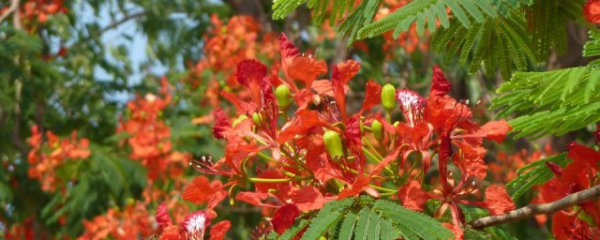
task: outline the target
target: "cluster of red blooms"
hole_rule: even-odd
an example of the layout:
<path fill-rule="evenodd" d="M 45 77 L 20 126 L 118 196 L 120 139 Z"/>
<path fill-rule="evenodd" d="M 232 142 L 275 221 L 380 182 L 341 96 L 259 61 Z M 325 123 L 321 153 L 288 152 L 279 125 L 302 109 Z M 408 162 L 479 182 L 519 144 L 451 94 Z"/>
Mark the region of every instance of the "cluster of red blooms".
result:
<path fill-rule="evenodd" d="M 127 141 L 132 151 L 130 157 L 131 159 L 140 161 L 147 169 L 149 179 L 153 180 L 160 177 L 181 175 L 184 167 L 187 163 L 189 156 L 181 153 L 172 151 L 172 144 L 170 140 L 171 132 L 170 127 L 165 124 L 161 119 L 161 113 L 169 104 L 171 100 L 170 86 L 166 78 L 163 78 L 161 82 L 162 87 L 161 92 L 162 98 L 153 94 L 147 93 L 144 98 L 138 96 L 135 100 L 128 103 L 129 114 L 128 119 L 122 122 L 116 132 L 127 132 L 130 136 Z"/>
<path fill-rule="evenodd" d="M 551 169 L 555 177 L 540 187 L 540 193 L 534 201 L 536 202 L 543 203 L 555 201 L 565 197 L 570 194 L 590 188 L 600 183 L 600 152 L 588 147 L 572 143 L 569 147 L 568 158 L 573 161 L 564 168 L 551 162 L 545 164 Z M 593 200 L 595 201 L 586 202 L 552 214 L 552 233 L 558 239 L 597 239 L 600 234 L 600 228 L 598 225 L 600 222 L 600 200 Z"/>
<path fill-rule="evenodd" d="M 77 133 L 73 131 L 71 138 L 67 138 L 61 139 L 52 132 L 47 130 L 45 140 L 42 132 L 40 132 L 38 126 L 33 126 L 31 130 L 33 135 L 28 139 L 28 143 L 31 147 L 28 157 L 28 161 L 30 165 L 28 172 L 29 177 L 39 180 L 42 185 L 42 190 L 47 191 L 55 191 L 57 186 L 65 186 L 64 179 L 58 179 L 56 175 L 57 169 L 68 160 L 75 160 L 88 158 L 91 154 L 88 148 L 89 142 L 87 138 L 77 139 Z"/>
<path fill-rule="evenodd" d="M 219 92 L 221 88 L 219 79 L 225 79 L 224 86 L 235 89 L 240 87 L 233 77 L 233 72 L 237 64 L 244 59 L 264 57 L 266 59 L 274 59 L 277 53 L 277 47 L 275 43 L 276 34 L 270 32 L 258 35 L 261 31 L 260 25 L 251 16 L 235 16 L 230 19 L 226 25 L 221 22 L 216 15 L 211 16 L 212 25 L 212 31 L 207 34 L 204 47 L 204 58 L 198 62 L 192 70 L 186 81 L 195 87 L 203 84 L 207 84 L 207 91 L 205 95 L 208 104 L 213 107 L 217 107 L 219 102 Z M 207 123 L 211 119 L 197 119 L 196 123 Z"/>
<path fill-rule="evenodd" d="M 62 13 L 66 13 L 68 9 L 63 6 L 63 0 L 28 0 L 24 1 L 21 1 L 19 12 L 20 20 L 25 24 L 25 28 L 30 30 L 34 28 L 36 23 L 45 23 L 51 15 Z M 10 6 L 6 6 L 0 9 L 0 15 L 1 15 L 10 9 Z"/>
<path fill-rule="evenodd" d="M 588 1 L 584 8 L 584 14 L 588 22 L 595 24 L 600 24 L 600 0 L 588 0 Z"/>
<path fill-rule="evenodd" d="M 241 201 L 273 211 L 271 225 L 276 232 L 281 233 L 291 226 L 299 213 L 320 209 L 328 201 L 356 196 L 363 193 L 376 197 L 390 196 L 409 208 L 422 211 L 426 200 L 437 199 L 443 203 L 435 215 L 439 216 L 450 210 L 453 221 L 450 226 L 460 239 L 465 219 L 458 204 L 472 205 L 487 208 L 493 214 L 501 214 L 515 208 L 514 204 L 502 186 L 494 185 L 487 187 L 485 201 L 469 201 L 480 196 L 478 182 L 486 177 L 487 166 L 483 159 L 486 152 L 482 145 L 484 138 L 501 142 L 511 127 L 504 121 L 490 122 L 482 126 L 472 121 L 472 113 L 467 105 L 448 96 L 450 85 L 439 67 L 435 66 L 430 96 L 425 98 L 408 89 L 397 90 L 390 84 L 383 87 L 372 81 L 367 82 L 365 100 L 359 112 L 351 114 L 346 111 L 346 94 L 349 90 L 348 83 L 360 69 L 360 65 L 351 59 L 333 66 L 330 80 L 317 78 L 328 72 L 326 63 L 301 53 L 283 34 L 280 39 L 281 76 L 278 69 L 269 72 L 266 66 L 255 60 L 244 60 L 237 65 L 234 78 L 244 89 L 236 94 L 226 91 L 220 92 L 235 108 L 235 112 L 218 109 L 213 112 L 216 122 L 213 128 L 213 136 L 226 142 L 225 156 L 215 162 L 208 158 L 193 162 L 194 168 L 204 174 L 221 176 L 228 181 L 224 184 L 218 180 L 210 181 L 204 176 L 197 177 L 184 191 L 183 199 L 199 204 L 206 204 L 209 212 L 229 195 L 231 201 Z M 433 168 L 439 169 L 439 177 L 433 180 L 425 177 Z M 398 107 L 404 121 L 394 121 Z M 385 110 L 385 115 L 373 110 L 381 107 Z"/>

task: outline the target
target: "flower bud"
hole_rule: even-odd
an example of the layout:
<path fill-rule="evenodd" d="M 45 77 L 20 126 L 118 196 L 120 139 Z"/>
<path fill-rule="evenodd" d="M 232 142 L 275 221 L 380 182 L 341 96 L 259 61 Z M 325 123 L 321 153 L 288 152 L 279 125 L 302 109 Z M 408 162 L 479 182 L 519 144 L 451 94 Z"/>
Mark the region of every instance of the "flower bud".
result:
<path fill-rule="evenodd" d="M 256 126 L 261 126 L 263 121 L 263 116 L 259 112 L 255 112 L 254 114 L 253 112 L 252 119 Z"/>
<path fill-rule="evenodd" d="M 282 84 L 283 85 L 280 85 L 276 88 L 275 93 L 278 104 L 281 109 L 287 109 L 291 103 L 292 99 L 290 94 L 290 90 L 286 85 Z"/>
<path fill-rule="evenodd" d="M 239 117 L 232 122 L 232 126 L 234 127 L 243 121 L 243 120 L 248 119 L 248 116 L 246 115 L 240 115 Z"/>
<path fill-rule="evenodd" d="M 383 126 L 381 122 L 377 120 L 374 120 L 371 125 L 371 130 L 373 133 L 376 139 L 380 141 L 383 139 Z"/>
<path fill-rule="evenodd" d="M 327 151 L 331 158 L 336 159 L 343 157 L 343 149 L 342 142 L 340 136 L 337 132 L 333 131 L 326 131 L 323 136 L 323 140 Z"/>
<path fill-rule="evenodd" d="M 391 84 L 387 83 L 382 89 L 381 94 L 381 102 L 384 109 L 389 112 L 393 111 L 396 105 L 396 91 L 395 87 Z"/>

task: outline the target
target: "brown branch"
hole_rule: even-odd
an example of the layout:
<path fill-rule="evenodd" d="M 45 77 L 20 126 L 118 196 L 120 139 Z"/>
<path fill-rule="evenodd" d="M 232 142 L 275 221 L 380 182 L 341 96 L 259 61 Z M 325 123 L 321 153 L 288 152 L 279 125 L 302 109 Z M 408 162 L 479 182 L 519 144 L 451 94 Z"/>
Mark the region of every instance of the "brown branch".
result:
<path fill-rule="evenodd" d="M 102 35 L 105 32 L 112 29 L 116 28 L 121 25 L 129 21 L 130 20 L 138 18 L 143 16 L 147 13 L 143 11 L 140 12 L 135 13 L 128 15 L 127 15 L 122 18 L 121 19 L 111 23 L 98 31 L 98 35 Z"/>
<path fill-rule="evenodd" d="M 9 7 L 0 17 L 0 23 L 2 23 L 10 14 L 14 12 L 18 12 L 19 0 L 11 0 L 11 3 Z"/>
<path fill-rule="evenodd" d="M 475 229 L 479 229 L 492 226 L 515 221 L 535 216 L 535 215 L 552 213 L 569 207 L 600 198 L 600 184 L 591 188 L 571 194 L 559 200 L 545 204 L 529 205 L 509 212 L 503 215 L 483 217 L 468 224 Z"/>

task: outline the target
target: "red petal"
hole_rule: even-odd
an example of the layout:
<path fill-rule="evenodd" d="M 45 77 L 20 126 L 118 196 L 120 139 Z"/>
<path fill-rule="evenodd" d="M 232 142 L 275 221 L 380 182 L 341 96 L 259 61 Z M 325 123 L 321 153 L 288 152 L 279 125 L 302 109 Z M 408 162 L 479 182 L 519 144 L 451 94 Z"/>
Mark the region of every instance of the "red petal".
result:
<path fill-rule="evenodd" d="M 362 107 L 361 112 L 365 112 L 370 110 L 373 106 L 379 105 L 381 101 L 381 86 L 375 82 L 371 80 L 369 80 L 366 84 L 365 94 L 365 99 Z"/>
<path fill-rule="evenodd" d="M 191 184 L 186 187 L 183 192 L 182 197 L 184 200 L 192 202 L 196 204 L 201 204 L 208 203 L 208 208 L 213 208 L 221 202 L 227 194 L 225 190 L 223 190 L 222 185 L 218 180 L 216 180 L 209 184 L 209 180 L 204 176 L 200 176 L 194 178 Z"/>
<path fill-rule="evenodd" d="M 225 236 L 229 229 L 230 229 L 231 225 L 230 221 L 226 220 L 224 220 L 212 226 L 210 230 L 210 240 L 223 240 Z"/>
<path fill-rule="evenodd" d="M 160 227 L 163 228 L 172 225 L 172 220 L 170 216 L 169 215 L 167 207 L 165 203 L 163 202 L 158 206 L 156 214 L 156 220 Z"/>
<path fill-rule="evenodd" d="M 583 10 L 586 18 L 588 22 L 595 24 L 600 24 L 600 1 L 598 0 L 589 0 L 585 6 Z"/>
<path fill-rule="evenodd" d="M 267 74 L 267 67 L 259 61 L 251 59 L 247 59 L 238 63 L 236 70 L 236 76 L 239 83 L 244 86 L 249 87 L 253 84 L 261 85 L 260 82 L 262 82 L 264 78 Z"/>
<path fill-rule="evenodd" d="M 236 200 L 242 201 L 250 204 L 256 206 L 262 206 L 262 202 L 261 201 L 267 198 L 269 194 L 264 193 L 248 192 L 241 192 L 236 195 Z"/>
<path fill-rule="evenodd" d="M 296 218 L 300 215 L 300 211 L 295 205 L 291 204 L 286 204 L 280 208 L 276 211 L 271 222 L 273 226 L 273 228 L 277 233 L 281 234 L 291 227 L 294 223 Z"/>
<path fill-rule="evenodd" d="M 598 235 L 591 232 L 589 225 L 584 221 L 580 219 L 576 216 L 571 216 L 567 214 L 562 211 L 558 211 L 553 215 L 552 220 L 552 233 L 556 239 L 568 239 L 572 240 L 577 239 L 597 239 Z"/>
<path fill-rule="evenodd" d="M 333 78 L 336 78 L 340 80 L 344 85 L 346 84 L 359 72 L 360 68 L 360 64 L 357 62 L 353 60 L 347 60 L 344 62 L 339 64 L 335 67 L 339 70 L 337 74 L 333 73 Z"/>
<path fill-rule="evenodd" d="M 500 185 L 490 185 L 486 190 L 485 197 L 485 201 L 486 206 L 492 215 L 500 215 L 515 209 L 515 204 L 505 190 L 504 186 Z"/>
<path fill-rule="evenodd" d="M 342 199 L 355 196 L 362 192 L 365 187 L 367 187 L 371 180 L 371 177 L 366 177 L 362 176 L 364 177 L 360 177 L 348 188 L 346 188 L 340 192 L 337 199 L 339 200 Z"/>
<path fill-rule="evenodd" d="M 501 120 L 497 121 L 492 121 L 487 123 L 480 128 L 479 132 L 484 136 L 489 139 L 497 142 L 498 143 L 502 143 L 502 142 L 505 138 L 507 133 L 512 129 L 510 125 L 504 120 Z"/>
<path fill-rule="evenodd" d="M 302 211 L 308 211 L 320 209 L 324 206 L 325 200 L 323 196 L 319 190 L 312 186 L 308 186 L 296 191 L 292 192 L 291 198 L 292 202 Z"/>
<path fill-rule="evenodd" d="M 449 82 L 445 77 L 443 72 L 439 66 L 435 65 L 433 68 L 433 73 L 432 84 L 430 93 L 430 97 L 440 97 L 449 93 L 451 89 L 451 86 Z"/>
<path fill-rule="evenodd" d="M 409 183 L 401 187 L 398 194 L 399 199 L 406 208 L 418 211 L 423 211 L 426 201 L 430 198 L 426 192 L 422 190 L 421 185 L 418 181 L 412 180 Z"/>
<path fill-rule="evenodd" d="M 299 80 L 303 82 L 306 88 L 310 88 L 313 81 L 320 75 L 327 73 L 327 64 L 323 61 L 319 61 L 311 57 L 305 56 L 296 56 L 289 63 L 283 65 L 283 69 L 288 77 L 294 80 Z"/>
<path fill-rule="evenodd" d="M 293 43 L 288 40 L 288 38 L 285 33 L 282 33 L 279 40 L 280 40 L 280 51 L 282 59 L 292 57 L 299 55 L 299 50 L 295 47 Z"/>
<path fill-rule="evenodd" d="M 600 152 L 598 152 L 591 148 L 581 145 L 577 144 L 573 144 L 570 148 L 568 153 L 568 157 L 573 160 L 576 161 L 585 163 L 589 165 L 594 168 L 597 168 L 597 164 L 600 159 Z"/>
<path fill-rule="evenodd" d="M 215 124 L 212 129 L 213 135 L 215 138 L 220 139 L 224 138 L 224 132 L 228 130 L 231 126 L 231 123 L 230 123 L 228 118 L 224 111 L 220 108 L 218 108 L 212 112 L 215 119 Z"/>

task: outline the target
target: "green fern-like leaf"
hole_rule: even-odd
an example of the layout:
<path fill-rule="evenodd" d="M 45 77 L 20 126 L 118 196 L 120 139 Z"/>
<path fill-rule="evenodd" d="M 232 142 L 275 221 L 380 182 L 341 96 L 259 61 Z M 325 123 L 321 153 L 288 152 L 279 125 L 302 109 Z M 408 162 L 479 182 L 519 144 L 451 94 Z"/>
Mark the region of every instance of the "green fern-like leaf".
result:
<path fill-rule="evenodd" d="M 297 234 L 307 226 L 308 226 L 309 222 L 308 220 L 302 219 L 302 220 L 293 226 L 285 232 L 278 238 L 276 239 L 283 240 L 290 240 L 294 238 Z"/>
<path fill-rule="evenodd" d="M 547 168 L 545 164 L 549 162 L 552 162 L 564 167 L 570 161 L 566 158 L 566 154 L 562 154 L 550 157 L 549 157 L 529 164 L 518 170 L 518 177 L 514 179 L 507 184 L 507 188 L 510 194 L 514 200 L 516 200 L 529 191 L 533 186 L 542 184 L 546 182 L 552 178 L 553 174 L 549 168 Z"/>
<path fill-rule="evenodd" d="M 372 215 L 376 215 L 376 214 L 372 212 L 370 208 L 366 207 L 368 208 L 364 208 L 359 212 L 355 235 L 355 240 L 368 240 L 369 238 L 368 239 L 369 232 L 374 230 L 374 225 L 376 224 L 373 220 Z"/>
<path fill-rule="evenodd" d="M 598 31 L 590 31 L 589 33 L 590 39 L 584 46 L 583 52 L 583 56 L 586 57 L 596 57 L 600 56 L 600 32 Z M 597 59 L 593 61 L 588 65 L 596 67 L 600 65 L 600 59 Z"/>
<path fill-rule="evenodd" d="M 531 35 L 535 49 L 535 53 L 538 59 L 547 59 L 553 49 L 560 54 L 566 52 L 567 42 L 567 24 L 570 20 L 581 16 L 582 8 L 585 1 L 581 0 L 547 0 L 545 1 L 537 1 L 532 5 L 526 9 L 528 27 L 528 31 Z"/>
<path fill-rule="evenodd" d="M 433 49 L 442 52 L 447 52 L 449 56 L 459 56 L 460 63 L 469 65 L 470 72 L 475 72 L 483 67 L 488 75 L 495 75 L 497 66 L 504 78 L 508 79 L 513 71 L 518 70 L 525 70 L 532 63 L 537 62 L 534 52 L 530 35 L 527 31 L 525 19 L 521 14 L 515 13 L 507 17 L 500 17 L 492 19 L 488 19 L 483 22 L 474 24 L 469 28 L 459 25 L 452 28 L 444 29 L 440 30 L 433 35 L 431 43 Z"/>
<path fill-rule="evenodd" d="M 273 19 L 283 19 L 286 17 L 293 11 L 301 5 L 305 3 L 306 3 L 307 0 L 274 0 L 273 3 L 272 7 L 273 11 L 273 16 L 272 14 Z"/>
<path fill-rule="evenodd" d="M 414 211 L 409 210 L 397 204 L 387 200 L 377 200 L 374 205 L 373 210 L 381 213 L 385 217 L 391 219 L 394 225 L 397 225 L 403 237 L 408 240 L 415 239 L 434 240 L 454 238 L 452 233 L 448 228 L 443 227 L 441 223 L 430 217 Z"/>
<path fill-rule="evenodd" d="M 425 25 L 429 25 L 428 29 L 433 32 L 436 28 L 437 20 L 441 22 L 442 26 L 446 28 L 449 26 L 448 16 L 446 10 L 448 7 L 456 19 L 466 28 L 470 28 L 473 22 L 483 22 L 488 16 L 493 18 L 497 16 L 497 11 L 492 5 L 492 0 L 422 0 L 420 1 L 413 1 L 383 18 L 375 22 L 368 24 L 361 28 L 358 34 L 358 39 L 373 37 L 384 33 L 393 30 L 396 36 L 401 32 L 407 31 L 410 26 L 416 22 L 418 31 L 421 35 L 424 31 Z"/>
<path fill-rule="evenodd" d="M 353 235 L 357 224 L 356 221 L 358 217 L 358 215 L 357 214 L 353 212 L 349 212 L 344 218 L 339 229 L 337 239 L 344 240 L 352 240 L 354 235 Z"/>
<path fill-rule="evenodd" d="M 600 84 L 600 69 L 590 66 L 556 70 L 545 72 L 516 72 L 510 81 L 503 84 L 498 91 L 501 95 L 492 101 L 492 108 L 501 110 L 499 114 L 501 117 L 514 113 L 520 116 L 510 121 L 517 138 L 527 136 L 535 139 L 547 134 L 560 135 L 583 128 L 590 124 L 600 121 L 600 94 L 596 90 Z"/>
<path fill-rule="evenodd" d="M 312 218 L 308 228 L 302 237 L 302 240 L 312 240 L 317 239 L 322 236 L 330 229 L 339 221 L 340 221 L 345 212 L 346 209 L 352 205 L 353 201 L 352 199 L 343 199 L 345 200 L 331 202 L 325 205 L 313 219 Z"/>

